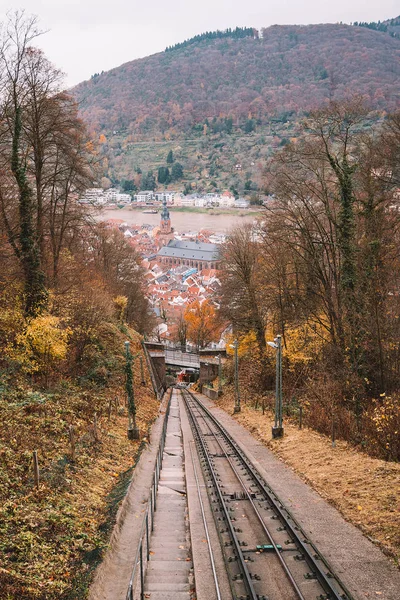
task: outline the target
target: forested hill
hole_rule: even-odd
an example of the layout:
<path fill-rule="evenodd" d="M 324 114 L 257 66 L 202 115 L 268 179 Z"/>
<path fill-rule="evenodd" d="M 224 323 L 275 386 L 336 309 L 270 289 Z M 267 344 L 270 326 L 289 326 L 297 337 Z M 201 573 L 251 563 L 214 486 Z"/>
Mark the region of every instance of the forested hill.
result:
<path fill-rule="evenodd" d="M 323 24 L 306 26 L 273 26 L 261 31 L 260 36 L 230 37 L 198 36 L 198 40 L 180 44 L 164 52 L 130 62 L 81 83 L 73 90 L 80 103 L 83 117 L 98 132 L 109 133 L 117 130 L 128 141 L 146 138 L 149 134 L 168 139 L 200 131 L 214 119 L 224 124 L 226 119 L 232 118 L 234 129 L 242 126 L 250 119 L 260 126 L 272 117 L 279 118 L 307 110 L 329 98 L 339 99 L 351 93 L 362 93 L 373 108 L 392 110 L 399 103 L 400 41 L 384 32 L 341 24 Z"/>

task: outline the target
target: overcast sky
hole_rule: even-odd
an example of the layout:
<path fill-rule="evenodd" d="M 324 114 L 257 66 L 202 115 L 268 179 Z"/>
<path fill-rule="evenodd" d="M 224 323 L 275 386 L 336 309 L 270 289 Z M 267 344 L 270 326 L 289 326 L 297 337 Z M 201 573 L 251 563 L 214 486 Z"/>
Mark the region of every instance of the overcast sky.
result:
<path fill-rule="evenodd" d="M 29 14 L 39 15 L 41 29 L 49 31 L 36 42 L 52 62 L 66 73 L 66 84 L 72 85 L 89 78 L 92 74 L 113 68 L 125 62 L 161 51 L 166 47 L 205 31 L 240 26 L 266 27 L 273 24 L 298 24 L 364 21 L 377 21 L 399 16 L 399 0 L 194 0 L 19 0 L 0 0 L 0 20 L 3 21 L 8 10 L 23 9 Z"/>

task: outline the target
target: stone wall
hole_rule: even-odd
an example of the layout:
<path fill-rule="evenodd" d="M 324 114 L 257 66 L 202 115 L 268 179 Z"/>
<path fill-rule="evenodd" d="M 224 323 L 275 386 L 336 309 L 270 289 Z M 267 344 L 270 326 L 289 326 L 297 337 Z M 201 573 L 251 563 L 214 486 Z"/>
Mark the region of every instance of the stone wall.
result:
<path fill-rule="evenodd" d="M 213 363 L 206 361 L 200 360 L 200 371 L 199 380 L 200 384 L 207 383 L 212 381 L 218 377 L 218 363 Z"/>

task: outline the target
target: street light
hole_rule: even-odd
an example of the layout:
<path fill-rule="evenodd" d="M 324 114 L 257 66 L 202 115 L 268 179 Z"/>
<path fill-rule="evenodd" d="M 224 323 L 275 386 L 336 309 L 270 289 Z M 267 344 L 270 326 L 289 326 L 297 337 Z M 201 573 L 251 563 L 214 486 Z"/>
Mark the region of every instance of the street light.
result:
<path fill-rule="evenodd" d="M 283 425 L 283 408 L 282 385 L 282 344 L 281 335 L 277 335 L 273 342 L 267 342 L 268 345 L 276 350 L 276 382 L 275 405 L 275 419 L 274 426 L 272 429 L 272 437 L 275 438 L 282 437 L 284 432 Z"/>
<path fill-rule="evenodd" d="M 241 412 L 240 400 L 239 385 L 238 361 L 238 342 L 236 339 L 233 344 L 229 346 L 233 348 L 234 348 L 235 373 L 235 400 L 234 413 L 238 413 Z"/>
<path fill-rule="evenodd" d="M 218 357 L 218 395 L 221 395 L 222 393 L 222 370 L 221 355 L 219 352 Z"/>
<path fill-rule="evenodd" d="M 140 361 L 141 379 L 141 385 L 144 386 L 146 385 L 145 377 L 144 373 L 143 358 L 141 354 L 140 356 Z"/>
<path fill-rule="evenodd" d="M 127 430 L 128 439 L 139 439 L 139 430 L 136 423 L 136 408 L 134 398 L 133 380 L 132 367 L 133 358 L 130 352 L 130 341 L 125 341 L 126 364 L 125 368 L 126 374 L 126 388 L 128 400 L 128 432 Z"/>

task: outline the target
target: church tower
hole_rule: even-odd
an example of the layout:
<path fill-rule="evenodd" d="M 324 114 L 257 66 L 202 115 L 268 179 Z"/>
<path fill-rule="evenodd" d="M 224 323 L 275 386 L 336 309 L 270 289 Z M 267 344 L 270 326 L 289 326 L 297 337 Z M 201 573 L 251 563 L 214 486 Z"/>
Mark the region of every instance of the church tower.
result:
<path fill-rule="evenodd" d="M 163 205 L 161 213 L 161 220 L 159 236 L 160 243 L 163 247 L 168 244 L 168 242 L 174 238 L 173 229 L 171 226 L 170 214 L 168 210 L 165 196 L 163 200 Z"/>

